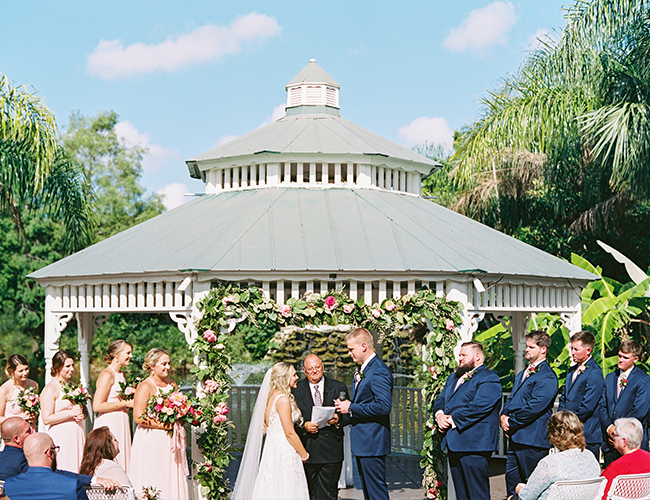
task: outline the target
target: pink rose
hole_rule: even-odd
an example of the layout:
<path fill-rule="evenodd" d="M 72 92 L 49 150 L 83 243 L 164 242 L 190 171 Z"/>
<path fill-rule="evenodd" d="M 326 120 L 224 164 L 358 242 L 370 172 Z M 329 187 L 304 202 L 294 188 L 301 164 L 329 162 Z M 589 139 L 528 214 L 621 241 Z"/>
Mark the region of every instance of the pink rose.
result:
<path fill-rule="evenodd" d="M 206 330 L 203 335 L 204 339 L 208 341 L 209 342 L 216 342 L 217 340 L 217 335 L 211 330 Z"/>
<path fill-rule="evenodd" d="M 327 310 L 331 310 L 335 308 L 338 304 L 336 300 L 333 296 L 329 296 L 325 299 L 324 304 L 324 308 Z"/>
<path fill-rule="evenodd" d="M 286 317 L 290 316 L 291 312 L 291 308 L 289 305 L 283 304 L 284 305 L 280 305 L 278 309 L 279 309 L 280 314 L 282 317 Z"/>
<path fill-rule="evenodd" d="M 216 391 L 219 387 L 219 383 L 213 380 L 207 380 L 205 383 L 205 388 L 207 392 L 211 393 Z"/>
<path fill-rule="evenodd" d="M 449 319 L 446 319 L 445 322 L 445 327 L 447 331 L 453 331 L 453 330 L 455 326 L 453 321 Z"/>
<path fill-rule="evenodd" d="M 132 387 L 130 386 L 126 388 L 124 392 L 127 396 L 135 393 L 135 389 Z"/>
<path fill-rule="evenodd" d="M 430 499 L 434 499 L 435 497 L 435 492 L 433 488 L 430 488 L 427 493 L 427 498 Z"/>
<path fill-rule="evenodd" d="M 387 311 L 392 311 L 394 310 L 396 306 L 395 303 L 389 300 L 385 302 L 384 307 Z"/>
<path fill-rule="evenodd" d="M 379 318 L 383 312 L 382 309 L 377 308 L 379 309 L 374 309 L 372 310 L 372 314 L 375 318 Z"/>
<path fill-rule="evenodd" d="M 344 313 L 348 314 L 352 313 L 355 307 L 355 305 L 353 304 L 346 304 L 348 305 L 344 305 L 343 308 Z"/>
<path fill-rule="evenodd" d="M 433 366 L 429 368 L 429 370 L 433 379 L 437 379 L 437 377 L 438 375 L 436 370 Z"/>
<path fill-rule="evenodd" d="M 221 415 L 216 415 L 213 419 L 213 423 L 217 424 L 218 423 L 226 421 L 228 419 L 225 416 L 220 414 Z"/>

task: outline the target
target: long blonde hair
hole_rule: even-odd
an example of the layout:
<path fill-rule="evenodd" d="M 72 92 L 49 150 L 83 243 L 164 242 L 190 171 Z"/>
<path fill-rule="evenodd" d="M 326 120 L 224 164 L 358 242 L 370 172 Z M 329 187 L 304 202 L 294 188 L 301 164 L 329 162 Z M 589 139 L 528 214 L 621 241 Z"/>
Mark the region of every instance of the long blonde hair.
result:
<path fill-rule="evenodd" d="M 276 390 L 289 397 L 292 413 L 296 411 L 301 414 L 291 390 L 290 384 L 291 374 L 293 367 L 290 363 L 284 362 L 278 362 L 271 368 L 270 387 L 269 395 L 267 401 L 267 406 Z M 265 417 L 264 422 L 264 431 L 266 431 L 267 426 Z"/>

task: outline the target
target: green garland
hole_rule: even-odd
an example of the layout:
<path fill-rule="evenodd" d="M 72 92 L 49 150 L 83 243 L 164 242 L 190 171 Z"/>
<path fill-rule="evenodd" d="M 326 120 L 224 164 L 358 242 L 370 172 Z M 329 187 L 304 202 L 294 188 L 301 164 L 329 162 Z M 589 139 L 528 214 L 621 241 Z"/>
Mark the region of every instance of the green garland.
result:
<path fill-rule="evenodd" d="M 195 325 L 199 334 L 193 346 L 200 359 L 199 365 L 191 371 L 196 375 L 200 406 L 203 412 L 197 443 L 206 461 L 194 464 L 195 476 L 201 483 L 202 494 L 211 500 L 227 500 L 228 489 L 224 479 L 225 470 L 230 460 L 227 431 L 234 425 L 227 419 L 227 403 L 231 380 L 228 374 L 231 368 L 222 328 L 227 328 L 229 320 L 249 321 L 261 328 L 278 330 L 284 326 L 327 325 L 350 324 L 376 331 L 381 340 L 407 328 L 428 324 L 432 330 L 426 335 L 427 351 L 426 364 L 435 371 L 435 378 L 430 370 L 425 373 L 423 390 L 430 415 L 432 406 L 454 364 L 453 350 L 458 340 L 456 326 L 460 324 L 459 304 L 436 296 L 435 291 L 424 288 L 419 293 L 383 300 L 380 304 L 368 305 L 362 300 L 353 300 L 341 289 L 323 294 L 309 293 L 300 298 L 290 298 L 283 306 L 264 296 L 262 289 L 254 287 L 243 289 L 231 284 L 214 287 L 198 305 L 202 315 Z M 440 439 L 435 431 L 435 423 L 432 414 L 426 423 L 422 465 L 425 469 L 424 482 L 428 498 L 442 498 L 443 486 L 435 487 L 435 496 L 430 496 L 436 483 L 444 471 L 444 460 L 440 451 Z"/>

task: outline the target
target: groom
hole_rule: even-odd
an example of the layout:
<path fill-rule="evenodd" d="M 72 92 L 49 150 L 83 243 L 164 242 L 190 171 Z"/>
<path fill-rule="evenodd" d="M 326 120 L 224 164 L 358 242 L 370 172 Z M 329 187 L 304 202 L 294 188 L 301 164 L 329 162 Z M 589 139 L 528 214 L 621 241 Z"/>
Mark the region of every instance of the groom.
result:
<path fill-rule="evenodd" d="M 371 333 L 363 328 L 356 328 L 345 337 L 349 354 L 353 361 L 361 365 L 360 369 L 355 375 L 355 387 L 353 401 L 336 399 L 335 405 L 338 412 L 350 415 L 351 431 L 351 447 L 356 459 L 365 500 L 389 500 L 386 482 L 386 455 L 391 451 L 391 439 L 389 415 L 391 410 L 393 381 L 392 376 L 385 364 L 374 352 L 374 343 Z"/>

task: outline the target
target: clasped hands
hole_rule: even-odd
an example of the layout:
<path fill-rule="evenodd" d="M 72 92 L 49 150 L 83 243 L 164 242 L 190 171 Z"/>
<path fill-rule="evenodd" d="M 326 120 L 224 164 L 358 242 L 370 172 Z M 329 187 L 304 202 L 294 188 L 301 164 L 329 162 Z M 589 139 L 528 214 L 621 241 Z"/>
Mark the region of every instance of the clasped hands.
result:
<path fill-rule="evenodd" d="M 442 411 L 436 412 L 435 418 L 438 428 L 439 432 L 443 433 L 447 431 L 448 429 L 452 427 L 453 420 L 451 415 L 444 414 Z"/>
<path fill-rule="evenodd" d="M 318 433 L 319 429 L 318 424 L 310 421 L 304 423 L 304 427 L 307 432 L 312 433 Z M 335 415 L 326 423 L 329 425 L 334 425 L 338 424 L 339 420 L 339 418 L 337 414 L 333 414 Z"/>

